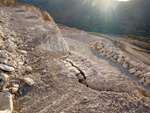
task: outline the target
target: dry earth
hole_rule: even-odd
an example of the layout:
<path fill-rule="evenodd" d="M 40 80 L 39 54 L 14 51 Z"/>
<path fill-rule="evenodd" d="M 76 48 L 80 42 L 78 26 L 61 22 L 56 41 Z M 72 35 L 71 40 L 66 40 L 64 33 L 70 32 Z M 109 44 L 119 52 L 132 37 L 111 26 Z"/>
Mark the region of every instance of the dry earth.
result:
<path fill-rule="evenodd" d="M 92 35 L 82 31 L 72 28 L 65 27 L 60 26 L 60 33 L 55 24 L 48 21 L 44 21 L 32 14 L 36 14 L 35 12 L 29 13 L 24 7 L 20 6 L 16 6 L 14 7 L 0 7 L 4 10 L 9 13 L 10 17 L 9 23 L 7 27 L 12 30 L 25 42 L 27 42 L 21 49 L 26 50 L 28 54 L 27 53 L 25 64 L 31 66 L 33 71 L 29 72 L 25 72 L 21 73 L 18 77 L 14 78 L 11 82 L 19 84 L 19 89 L 23 94 L 14 96 L 14 112 L 23 113 L 73 113 L 71 112 L 80 113 L 99 113 L 103 112 L 110 113 L 123 113 L 127 112 L 132 113 L 150 113 L 150 89 L 149 85 L 145 86 L 139 82 L 139 78 L 132 75 L 125 69 L 119 64 L 115 63 L 110 60 L 100 56 L 97 51 L 92 49 L 90 44 L 95 41 L 102 40 L 112 46 L 112 42 L 107 39 L 103 37 Z M 34 82 L 34 85 L 30 87 L 21 80 L 26 77 L 32 78 Z M 63 39 L 61 33 L 69 46 L 70 51 L 65 53 L 64 50 L 68 50 L 67 45 Z M 47 35 L 53 36 L 54 40 L 47 39 Z M 82 74 L 81 78 L 80 79 L 79 74 Z M 61 39 L 56 41 L 56 38 Z M 59 46 L 58 49 L 55 44 Z M 26 40 L 29 39 L 28 43 Z M 59 50 L 63 52 L 58 52 Z M 134 58 L 136 57 L 130 55 Z"/>

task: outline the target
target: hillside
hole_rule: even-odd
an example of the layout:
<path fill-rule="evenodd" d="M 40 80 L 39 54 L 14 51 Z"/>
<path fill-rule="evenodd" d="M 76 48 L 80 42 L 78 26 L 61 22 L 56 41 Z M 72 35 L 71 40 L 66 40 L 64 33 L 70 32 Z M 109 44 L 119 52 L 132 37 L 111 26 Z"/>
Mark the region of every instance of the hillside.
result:
<path fill-rule="evenodd" d="M 70 27 L 73 27 L 87 31 L 97 32 L 102 33 L 110 34 L 129 35 L 138 35 L 148 37 L 150 36 L 150 30 L 149 13 L 150 7 L 149 9 L 150 1 L 148 0 L 131 0 L 128 2 L 119 2 L 115 0 L 88 0 L 85 2 L 87 0 L 34 0 L 15 0 L 18 2 L 22 2 L 34 5 L 40 8 L 49 12 L 55 20 L 55 22 L 60 23 L 61 23 Z"/>
<path fill-rule="evenodd" d="M 20 4 L 16 3 L 11 0 L 1 0 L 0 3 L 0 113 L 73 113 L 71 112 L 80 113 L 100 113 L 98 112 L 115 113 L 125 112 L 134 113 L 132 112 L 141 113 L 149 113 L 150 111 L 150 60 L 150 52 L 133 44 L 138 42 L 134 40 L 120 37 L 96 33 L 91 33 L 62 25 L 56 24 L 52 17 L 46 11 L 42 11 L 34 6 L 32 6 L 25 4 Z"/>

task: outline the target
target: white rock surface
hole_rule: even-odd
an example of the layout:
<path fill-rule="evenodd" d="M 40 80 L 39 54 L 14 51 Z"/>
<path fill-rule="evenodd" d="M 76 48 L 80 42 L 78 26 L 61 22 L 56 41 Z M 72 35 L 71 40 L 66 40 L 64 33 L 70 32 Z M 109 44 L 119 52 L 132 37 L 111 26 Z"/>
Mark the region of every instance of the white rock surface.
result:
<path fill-rule="evenodd" d="M 148 73 L 143 74 L 143 77 L 150 77 L 150 72 L 146 72 Z"/>
<path fill-rule="evenodd" d="M 2 70 L 11 72 L 14 71 L 14 68 L 3 64 L 0 64 L 0 69 Z"/>
<path fill-rule="evenodd" d="M 3 73 L 1 74 L 1 78 L 3 81 L 7 81 L 9 77 L 7 74 Z"/>
<path fill-rule="evenodd" d="M 9 93 L 0 93 L 0 110 L 7 110 L 7 109 L 11 111 L 13 111 L 13 106 L 12 95 Z"/>
<path fill-rule="evenodd" d="M 28 66 L 25 67 L 25 68 L 27 72 L 31 72 L 32 71 L 32 67 Z"/>
<path fill-rule="evenodd" d="M 127 71 L 129 71 L 129 73 L 133 74 L 134 72 L 135 74 L 136 70 L 135 68 L 131 68 Z"/>
<path fill-rule="evenodd" d="M 126 57 L 125 60 L 127 62 L 129 62 L 130 58 L 129 60 L 129 57 Z"/>
<path fill-rule="evenodd" d="M 124 68 L 128 68 L 128 63 L 126 62 L 124 62 L 122 66 Z"/>
<path fill-rule="evenodd" d="M 16 67 L 16 61 L 12 60 L 13 61 L 8 61 L 7 65 L 14 67 Z"/>
<path fill-rule="evenodd" d="M 139 70 L 135 72 L 134 75 L 138 77 L 143 73 Z"/>
<path fill-rule="evenodd" d="M 143 83 L 144 81 L 144 77 L 142 77 L 139 81 L 139 83 Z"/>
<path fill-rule="evenodd" d="M 12 113 L 12 111 L 11 111 L 7 109 L 8 110 L 5 110 L 1 111 L 0 109 L 0 113 Z"/>
<path fill-rule="evenodd" d="M 12 87 L 11 90 L 12 88 L 12 93 L 15 94 L 17 94 L 18 88 Z"/>
<path fill-rule="evenodd" d="M 28 78 L 24 78 L 25 83 L 29 85 L 30 86 L 34 85 L 34 81 L 32 79 Z"/>
<path fill-rule="evenodd" d="M 146 77 L 145 79 L 147 84 L 149 84 L 150 82 L 150 77 Z"/>

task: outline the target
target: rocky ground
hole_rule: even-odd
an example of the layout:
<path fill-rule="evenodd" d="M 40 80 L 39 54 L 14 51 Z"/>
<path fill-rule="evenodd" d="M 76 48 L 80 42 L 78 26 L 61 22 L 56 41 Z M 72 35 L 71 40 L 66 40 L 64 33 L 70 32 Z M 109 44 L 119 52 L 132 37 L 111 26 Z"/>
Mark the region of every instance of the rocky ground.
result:
<path fill-rule="evenodd" d="M 134 113 L 150 112 L 150 90 L 149 86 L 150 81 L 149 66 L 139 59 L 135 60 L 135 56 L 129 54 L 114 46 L 114 43 L 104 37 L 89 34 L 86 32 L 75 29 L 62 26 L 58 28 L 56 24 L 50 21 L 45 21 L 38 14 L 36 7 L 14 6 L 8 7 L 4 6 L 0 8 L 0 36 L 1 34 L 0 43 L 0 69 L 1 73 L 0 84 L 0 112 L 29 113 L 70 113 L 74 112 L 81 113 L 93 113 L 104 112 L 108 113 L 115 112 L 127 112 Z"/>

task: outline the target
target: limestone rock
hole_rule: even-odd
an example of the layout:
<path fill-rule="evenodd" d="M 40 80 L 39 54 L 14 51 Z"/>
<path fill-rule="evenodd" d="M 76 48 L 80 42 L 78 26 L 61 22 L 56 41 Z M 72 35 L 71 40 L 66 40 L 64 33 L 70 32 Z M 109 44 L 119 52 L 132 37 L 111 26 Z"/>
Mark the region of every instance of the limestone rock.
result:
<path fill-rule="evenodd" d="M 11 111 L 7 109 L 7 110 L 0 111 L 0 113 L 12 113 L 12 111 Z"/>
<path fill-rule="evenodd" d="M 135 72 L 134 75 L 138 77 L 143 73 L 139 70 Z"/>
<path fill-rule="evenodd" d="M 105 56 L 105 53 L 100 53 L 100 56 Z"/>
<path fill-rule="evenodd" d="M 0 64 L 0 69 L 2 70 L 11 72 L 14 71 L 14 68 L 3 64 Z"/>
<path fill-rule="evenodd" d="M 27 51 L 23 50 L 18 50 L 19 53 L 23 54 L 27 54 Z"/>
<path fill-rule="evenodd" d="M 122 66 L 124 68 L 128 68 L 128 63 L 126 62 L 124 62 Z"/>
<path fill-rule="evenodd" d="M 7 74 L 3 73 L 1 74 L 1 78 L 3 81 L 7 81 L 9 77 Z"/>
<path fill-rule="evenodd" d="M 136 69 L 135 68 L 131 68 L 128 70 L 130 74 L 132 74 L 136 72 Z"/>
<path fill-rule="evenodd" d="M 18 90 L 18 88 L 14 87 L 11 88 L 13 94 L 16 94 Z"/>
<path fill-rule="evenodd" d="M 27 72 L 31 72 L 32 71 L 32 67 L 28 66 L 26 66 L 25 69 Z"/>
<path fill-rule="evenodd" d="M 117 62 L 112 56 L 111 59 L 113 62 Z"/>
<path fill-rule="evenodd" d="M 121 63 L 122 58 L 119 57 L 117 60 L 118 63 Z"/>
<path fill-rule="evenodd" d="M 51 51 L 68 51 L 69 49 L 68 45 L 64 39 L 63 38 L 61 33 L 60 32 L 59 28 L 55 26 L 56 27 L 55 30 L 55 34 L 51 36 L 52 35 L 47 35 L 47 38 L 46 36 L 44 40 L 38 47 L 41 49 Z"/>
<path fill-rule="evenodd" d="M 9 109 L 7 110 L 13 111 L 13 106 L 12 95 L 9 93 L 0 93 L 0 110 L 4 110 Z"/>
<path fill-rule="evenodd" d="M 16 88 L 19 88 L 19 86 L 20 85 L 16 84 L 11 85 Z"/>
<path fill-rule="evenodd" d="M 30 86 L 34 85 L 34 81 L 32 79 L 28 78 L 24 78 L 25 83 L 29 85 Z"/>
<path fill-rule="evenodd" d="M 4 93 L 9 92 L 9 89 L 7 88 L 3 88 L 2 91 Z"/>
<path fill-rule="evenodd" d="M 150 77 L 146 77 L 145 79 L 147 84 L 149 84 L 150 82 Z"/>
<path fill-rule="evenodd" d="M 10 46 L 6 49 L 10 52 L 14 52 L 16 50 L 12 47 Z"/>
<path fill-rule="evenodd" d="M 14 67 L 16 67 L 16 61 L 12 60 L 13 61 L 8 61 L 7 65 Z"/>
<path fill-rule="evenodd" d="M 142 77 L 139 81 L 139 83 L 143 83 L 144 81 L 144 77 Z"/>
<path fill-rule="evenodd" d="M 127 62 L 130 60 L 129 57 L 126 57 L 125 60 Z"/>
<path fill-rule="evenodd" d="M 81 74 L 77 74 L 77 78 L 80 80 L 83 80 L 84 78 L 85 77 Z"/>
<path fill-rule="evenodd" d="M 133 61 L 128 61 L 129 63 L 132 67 L 136 67 L 138 65 Z"/>
<path fill-rule="evenodd" d="M 150 77 L 150 72 L 143 74 L 143 77 Z"/>

